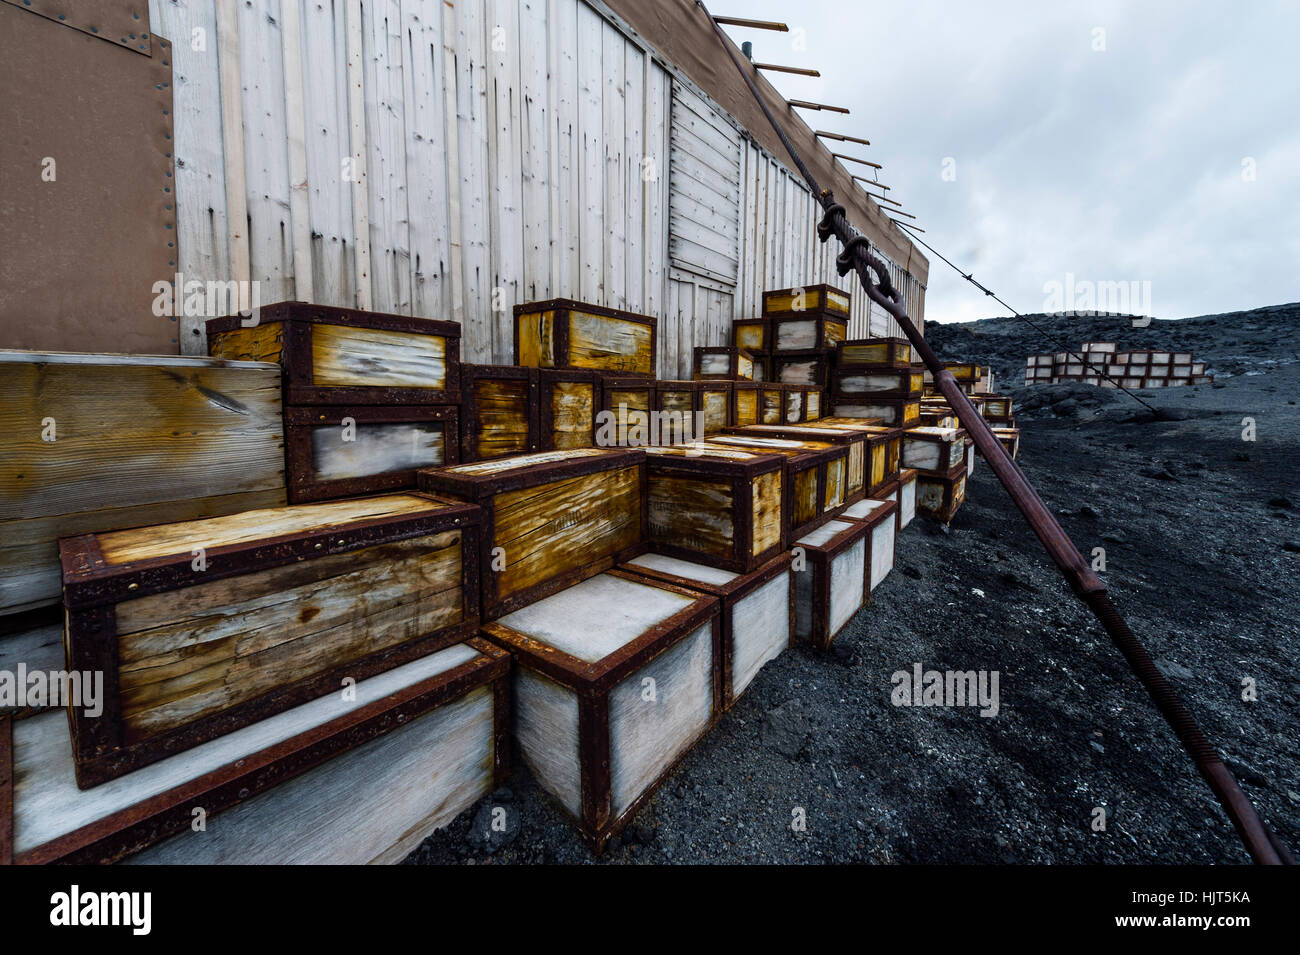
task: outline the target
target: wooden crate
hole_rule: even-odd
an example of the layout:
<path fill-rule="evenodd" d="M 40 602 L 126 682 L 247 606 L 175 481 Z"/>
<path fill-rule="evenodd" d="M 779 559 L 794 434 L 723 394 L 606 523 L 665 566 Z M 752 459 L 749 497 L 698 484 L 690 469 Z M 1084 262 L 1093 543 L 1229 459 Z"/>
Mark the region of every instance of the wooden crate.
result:
<path fill-rule="evenodd" d="M 864 522 L 834 519 L 795 539 L 793 546 L 796 605 L 796 636 L 820 650 L 827 650 L 867 599 L 867 553 L 869 529 Z"/>
<path fill-rule="evenodd" d="M 61 579 L 57 540 L 61 536 L 232 513 L 286 502 L 280 370 L 276 365 L 197 358 L 63 354 L 0 350 L 0 429 L 8 438 L 0 462 L 0 616 L 54 604 L 60 600 Z"/>
<path fill-rule="evenodd" d="M 771 341 L 772 330 L 770 320 L 765 317 L 760 317 L 732 320 L 732 345 L 746 350 L 753 354 L 766 354 L 772 350 Z"/>
<path fill-rule="evenodd" d="M 659 428 L 651 429 L 651 413 L 656 409 L 657 385 L 654 379 L 605 375 L 601 391 L 601 413 L 598 417 L 597 446 L 603 447 L 640 446 L 659 442 Z"/>
<path fill-rule="evenodd" d="M 414 487 L 417 469 L 454 463 L 460 461 L 458 411 L 454 405 L 405 406 L 391 407 L 359 405 L 346 407 L 306 406 L 284 409 L 285 455 L 289 501 L 296 504 Z"/>
<path fill-rule="evenodd" d="M 832 396 L 830 400 L 832 415 L 836 417 L 877 418 L 885 425 L 892 427 L 911 428 L 919 422 L 920 408 L 920 399 L 904 398 L 877 398 L 865 396 L 854 398 Z"/>
<path fill-rule="evenodd" d="M 1018 456 L 1018 452 L 1020 441 L 1020 429 L 1012 427 L 993 427 L 992 430 L 995 436 L 1014 460 Z"/>
<path fill-rule="evenodd" d="M 276 362 L 282 366 L 285 402 L 289 405 L 380 405 L 457 403 L 460 399 L 459 376 L 460 327 L 457 323 L 298 302 L 284 302 L 259 308 L 256 325 L 247 328 L 239 314 L 209 320 L 206 324 L 209 355 L 217 358 Z"/>
<path fill-rule="evenodd" d="M 787 387 L 779 383 L 765 381 L 760 384 L 758 409 L 759 413 L 759 423 L 770 424 L 778 424 L 787 423 Z"/>
<path fill-rule="evenodd" d="M 565 299 L 548 300 L 514 306 L 514 364 L 542 368 L 570 368 L 606 371 L 624 375 L 641 375 L 653 377 L 656 369 L 657 321 L 654 317 Z"/>
<path fill-rule="evenodd" d="M 868 455 L 867 451 L 869 434 L 861 429 L 847 429 L 806 424 L 802 425 L 755 425 L 728 429 L 728 433 L 772 437 L 808 441 L 816 441 L 845 446 L 848 450 L 846 465 L 845 500 L 851 503 L 865 496 Z"/>
<path fill-rule="evenodd" d="M 589 579 L 484 626 L 483 633 L 514 656 L 513 699 L 515 737 L 521 753 L 537 781 L 577 823 L 582 834 L 597 851 L 630 820 L 696 741 L 708 731 L 722 710 L 720 607 L 715 597 L 615 570 Z"/>
<path fill-rule="evenodd" d="M 785 458 L 779 454 L 705 444 L 690 444 L 671 447 L 647 447 L 647 471 L 648 547 L 658 552 L 746 574 L 769 561 L 786 546 L 786 487 L 784 483 Z"/>
<path fill-rule="evenodd" d="M 538 373 L 538 398 L 539 450 L 546 451 L 590 447 L 596 446 L 597 416 L 602 406 L 602 376 L 599 372 L 568 369 L 540 369 Z"/>
<path fill-rule="evenodd" d="M 887 364 L 841 367 L 833 369 L 830 388 L 838 397 L 851 398 L 863 396 L 905 398 L 920 398 L 923 391 L 923 374 L 914 368 L 898 368 Z"/>
<path fill-rule="evenodd" d="M 0 845 L 0 862 L 107 864 L 142 850 L 133 860 L 146 863 L 345 864 L 400 861 L 427 836 L 507 780 L 509 765 L 508 727 L 509 655 L 477 637 L 356 683 L 349 695 L 332 692 L 201 745 L 181 756 L 138 769 L 108 786 L 79 791 L 63 713 L 51 712 L 11 725 L 0 716 L 0 790 L 13 797 L 0 800 L 0 832 L 13 832 L 12 845 Z M 207 830 L 193 832 L 195 806 L 205 810 Z"/>
<path fill-rule="evenodd" d="M 804 421 L 809 422 L 816 422 L 822 418 L 823 396 L 822 390 L 818 388 L 807 388 L 804 392 Z"/>
<path fill-rule="evenodd" d="M 362 679 L 467 638 L 478 626 L 478 508 L 411 493 L 246 512 L 226 517 L 61 539 L 68 669 L 104 675 L 104 701 L 97 716 L 75 706 L 68 709 L 79 785 L 89 788 L 338 688 L 344 678 Z"/>
<path fill-rule="evenodd" d="M 783 351 L 773 355 L 773 378 L 783 383 L 811 388 L 824 389 L 830 384 L 832 351 L 828 349 L 811 349 L 798 351 Z"/>
<path fill-rule="evenodd" d="M 460 460 L 466 463 L 537 451 L 540 443 L 539 412 L 539 378 L 537 369 L 519 366 L 466 364 L 461 365 Z"/>
<path fill-rule="evenodd" d="M 719 433 L 729 425 L 733 381 L 674 381 L 661 379 L 656 382 L 656 410 L 662 413 L 685 415 L 689 431 L 698 439 L 708 434 Z"/>
<path fill-rule="evenodd" d="M 750 573 L 743 574 L 651 552 L 620 565 L 623 570 L 641 577 L 664 582 L 717 598 L 720 605 L 721 646 L 720 660 L 723 706 L 728 710 L 738 701 L 763 666 L 795 643 L 795 606 L 790 553 L 781 554 Z"/>
<path fill-rule="evenodd" d="M 962 429 L 953 429 L 918 427 L 903 431 L 901 466 L 937 474 L 946 474 L 954 468 L 965 463 L 965 446 L 966 432 Z"/>
<path fill-rule="evenodd" d="M 546 452 L 422 471 L 418 475 L 419 487 L 432 493 L 482 506 L 480 558 L 483 620 L 493 619 L 608 568 L 639 551 L 647 535 L 645 450 L 637 448 L 593 448 Z"/>
<path fill-rule="evenodd" d="M 1013 421 L 1013 399 L 1007 396 L 999 395 L 986 395 L 982 405 L 982 412 L 985 418 L 991 421 Z"/>
<path fill-rule="evenodd" d="M 746 349 L 732 346 L 712 347 L 704 347 L 696 346 L 693 351 L 693 376 L 695 380 L 755 380 L 754 355 Z"/>
<path fill-rule="evenodd" d="M 865 561 L 866 577 L 866 593 L 868 598 L 892 571 L 894 564 L 898 524 L 897 481 L 893 486 L 893 497 L 865 498 L 852 505 L 841 515 L 841 519 L 860 522 L 868 526 L 867 553 Z"/>
<path fill-rule="evenodd" d="M 782 454 L 787 460 L 783 479 L 787 500 L 785 522 L 788 540 L 805 533 L 839 513 L 846 505 L 846 493 L 848 448 L 824 442 L 804 441 L 751 435 L 726 434 L 711 437 L 708 443 L 734 449 Z"/>
<path fill-rule="evenodd" d="M 732 388 L 731 411 L 729 417 L 729 425 L 742 425 L 759 423 L 762 410 L 762 385 L 756 382 L 732 382 Z"/>
<path fill-rule="evenodd" d="M 825 418 L 819 424 L 824 427 L 859 431 L 867 436 L 867 454 L 868 460 L 866 480 L 867 495 L 871 495 L 882 486 L 896 479 L 900 469 L 902 429 L 869 423 L 879 419 Z"/>
<path fill-rule="evenodd" d="M 951 522 L 964 500 L 967 477 L 965 462 L 962 462 L 946 474 L 932 474 L 922 471 L 918 473 L 916 493 L 916 507 L 918 511 L 936 520 L 946 524 Z"/>
<path fill-rule="evenodd" d="M 784 399 L 784 408 L 783 423 L 792 425 L 804 422 L 804 411 L 803 404 L 805 389 L 796 385 L 783 385 Z"/>
<path fill-rule="evenodd" d="M 772 352 L 798 351 L 808 349 L 831 349 L 846 338 L 850 299 L 849 295 L 831 286 L 823 284 L 808 287 L 768 291 L 763 293 L 763 315 L 772 321 Z"/>
<path fill-rule="evenodd" d="M 875 338 L 848 340 L 839 343 L 836 347 L 836 366 L 842 368 L 886 365 L 901 370 L 912 370 L 913 353 L 910 342 L 904 337 L 881 337 Z"/>
<path fill-rule="evenodd" d="M 909 525 L 915 516 L 916 510 L 917 481 L 920 473 L 915 469 L 903 469 L 899 474 L 897 480 L 875 495 L 877 498 L 893 500 L 898 506 L 898 528 L 900 532 Z"/>
<path fill-rule="evenodd" d="M 753 367 L 753 371 L 752 380 L 760 382 L 773 380 L 772 367 L 772 353 L 752 353 Z"/>

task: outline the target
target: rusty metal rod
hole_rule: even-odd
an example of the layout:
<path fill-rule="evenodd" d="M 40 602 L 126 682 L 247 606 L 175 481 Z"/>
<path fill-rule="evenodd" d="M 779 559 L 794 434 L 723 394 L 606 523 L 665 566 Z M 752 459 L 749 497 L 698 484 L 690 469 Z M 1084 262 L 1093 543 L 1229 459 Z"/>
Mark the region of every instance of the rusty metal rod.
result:
<path fill-rule="evenodd" d="M 1098 578 L 1044 502 L 912 322 L 892 284 L 886 264 L 869 252 L 869 242 L 850 225 L 844 207 L 836 203 L 831 192 L 823 190 L 768 106 L 724 33 L 714 24 L 715 32 L 801 174 L 826 211 L 817 229 L 822 242 L 834 234 L 845 247 L 836 262 L 841 274 L 854 270 L 868 296 L 894 318 L 934 378 L 937 389 L 946 398 L 977 447 L 1075 594 L 1092 610 L 1179 739 L 1233 823 L 1256 864 L 1275 864 L 1292 861 L 1290 852 L 1272 834 L 1191 715 L 1113 605 L 1102 581 Z M 708 15 L 702 0 L 696 4 Z"/>

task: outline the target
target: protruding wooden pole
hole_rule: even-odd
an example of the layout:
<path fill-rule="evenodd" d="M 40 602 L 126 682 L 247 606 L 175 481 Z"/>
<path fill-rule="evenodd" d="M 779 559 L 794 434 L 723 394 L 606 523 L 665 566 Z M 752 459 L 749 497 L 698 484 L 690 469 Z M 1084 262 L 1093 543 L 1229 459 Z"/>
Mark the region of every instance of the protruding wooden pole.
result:
<path fill-rule="evenodd" d="M 800 100 L 788 100 L 788 106 L 817 110 L 823 110 L 845 114 L 849 114 L 850 110 L 846 108 Z"/>
<path fill-rule="evenodd" d="M 790 32 L 787 24 L 780 22 L 748 19 L 735 17 L 715 16 L 712 18 L 716 23 L 758 29 L 769 30 L 777 32 Z"/>
<path fill-rule="evenodd" d="M 753 64 L 756 69 L 780 72 L 815 77 L 820 77 L 820 73 L 814 69 L 804 68 L 756 62 Z"/>
<path fill-rule="evenodd" d="M 823 137 L 845 142 L 850 142 L 868 146 L 871 144 L 867 139 L 855 137 L 823 130 L 816 130 L 815 135 L 819 137 Z"/>

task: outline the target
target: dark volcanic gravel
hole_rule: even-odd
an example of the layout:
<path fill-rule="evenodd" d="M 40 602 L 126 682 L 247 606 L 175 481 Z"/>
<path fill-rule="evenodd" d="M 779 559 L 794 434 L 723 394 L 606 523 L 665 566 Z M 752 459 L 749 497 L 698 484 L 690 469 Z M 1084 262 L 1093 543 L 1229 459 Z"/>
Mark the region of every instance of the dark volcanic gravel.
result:
<path fill-rule="evenodd" d="M 505 808 L 511 827 L 488 844 L 480 835 L 492 813 L 480 804 L 425 841 L 407 861 L 422 864 L 637 862 L 670 863 L 872 862 L 889 863 L 1244 863 L 1249 861 L 1228 821 L 1100 627 L 1070 594 L 981 461 L 960 514 L 947 531 L 919 517 L 900 538 L 894 572 L 826 655 L 798 647 L 772 663 L 598 861 L 518 761 L 509 789 L 484 802 Z M 1118 605 L 1283 841 L 1300 848 L 1300 683 L 1291 664 L 1300 654 L 1294 587 L 1300 576 L 1300 380 L 1291 308 L 1215 317 L 1218 337 L 1193 345 L 1092 326 L 1105 320 L 1073 319 L 1069 342 L 1118 339 L 1122 348 L 1188 347 L 1223 367 L 1233 329 L 1256 321 L 1274 328 L 1270 345 L 1251 342 L 1223 385 L 1142 392 L 1167 414 L 1157 419 L 1114 391 L 1066 385 L 1014 392 L 1035 407 L 1022 416 L 1022 466 L 1085 554 L 1105 547 L 1105 578 Z M 919 663 L 926 669 L 998 670 L 1001 712 L 987 719 L 972 708 L 906 708 L 890 705 L 891 674 Z M 953 347 L 953 325 L 927 331 L 943 357 L 988 360 L 978 349 Z M 1025 353 L 1051 350 L 1028 336 L 1003 346 L 1019 374 Z M 1255 418 L 1257 441 L 1242 441 L 1242 418 Z M 1107 809 L 1106 832 L 1090 828 L 1096 806 Z M 807 831 L 791 830 L 795 807 L 806 812 Z M 1242 701 L 1243 679 L 1253 679 L 1259 699 Z"/>

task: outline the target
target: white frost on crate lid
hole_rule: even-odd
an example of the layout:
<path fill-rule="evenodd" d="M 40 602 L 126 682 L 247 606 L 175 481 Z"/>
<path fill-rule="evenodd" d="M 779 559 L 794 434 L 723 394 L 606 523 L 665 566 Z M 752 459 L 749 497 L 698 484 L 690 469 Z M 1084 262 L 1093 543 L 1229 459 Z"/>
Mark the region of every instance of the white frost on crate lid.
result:
<path fill-rule="evenodd" d="M 803 536 L 796 543 L 801 545 L 822 546 L 839 534 L 847 530 L 853 529 L 855 525 L 840 520 L 833 520 Z"/>
<path fill-rule="evenodd" d="M 627 561 L 628 565 L 636 566 L 674 575 L 685 579 L 716 586 L 722 586 L 735 580 L 740 574 L 723 569 L 707 566 L 670 556 L 657 554 L 646 554 Z"/>
<path fill-rule="evenodd" d="M 599 661 L 694 602 L 692 598 L 653 586 L 605 574 L 601 574 L 500 618 L 498 623 L 587 662 Z"/>

